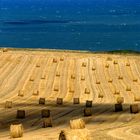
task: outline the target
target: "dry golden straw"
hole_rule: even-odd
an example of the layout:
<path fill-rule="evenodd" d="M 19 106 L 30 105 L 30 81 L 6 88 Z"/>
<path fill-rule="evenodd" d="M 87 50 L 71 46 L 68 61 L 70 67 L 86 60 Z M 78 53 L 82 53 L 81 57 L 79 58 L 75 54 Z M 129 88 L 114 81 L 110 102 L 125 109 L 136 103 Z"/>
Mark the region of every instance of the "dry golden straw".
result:
<path fill-rule="evenodd" d="M 77 119 L 73 120 L 70 120 L 70 128 L 73 129 L 84 129 L 85 127 L 85 122 L 81 119 Z"/>
<path fill-rule="evenodd" d="M 12 138 L 18 138 L 23 136 L 23 125 L 21 124 L 12 124 L 10 127 L 10 134 Z"/>
<path fill-rule="evenodd" d="M 124 98 L 122 97 L 118 97 L 117 99 L 117 103 L 120 104 L 124 103 Z"/>
<path fill-rule="evenodd" d="M 12 101 L 6 101 L 5 104 L 5 108 L 12 108 Z"/>
<path fill-rule="evenodd" d="M 45 103 L 45 98 L 40 98 L 39 100 L 39 104 L 40 104 L 44 105 Z"/>

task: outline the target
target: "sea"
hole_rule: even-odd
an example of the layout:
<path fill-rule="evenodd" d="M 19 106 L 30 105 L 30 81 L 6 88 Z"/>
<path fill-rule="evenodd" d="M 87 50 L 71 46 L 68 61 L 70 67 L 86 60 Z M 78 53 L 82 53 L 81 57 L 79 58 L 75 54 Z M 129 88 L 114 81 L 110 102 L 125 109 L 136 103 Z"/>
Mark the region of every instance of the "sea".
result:
<path fill-rule="evenodd" d="M 140 0 L 0 0 L 0 47 L 28 48 L 37 48 L 54 49 L 73 50 L 96 51 L 128 50 L 140 51 Z"/>

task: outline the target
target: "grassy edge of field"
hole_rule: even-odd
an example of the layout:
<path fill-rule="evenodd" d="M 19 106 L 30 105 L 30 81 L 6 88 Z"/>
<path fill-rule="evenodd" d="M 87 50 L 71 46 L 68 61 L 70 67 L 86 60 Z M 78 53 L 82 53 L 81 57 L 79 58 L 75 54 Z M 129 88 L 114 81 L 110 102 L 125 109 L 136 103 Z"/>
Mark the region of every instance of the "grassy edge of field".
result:
<path fill-rule="evenodd" d="M 43 48 L 45 49 L 39 48 L 19 48 L 5 47 L 0 47 L 0 49 L 7 48 L 10 50 L 15 51 L 43 51 L 54 52 L 52 51 L 57 52 L 62 52 L 77 53 L 82 53 L 97 54 L 127 54 L 125 55 L 129 54 L 136 55 L 140 55 L 140 51 L 128 50 L 119 50 L 105 51 L 90 51 L 86 50 L 88 51 L 84 50 L 72 50 L 58 49 L 49 49 Z"/>

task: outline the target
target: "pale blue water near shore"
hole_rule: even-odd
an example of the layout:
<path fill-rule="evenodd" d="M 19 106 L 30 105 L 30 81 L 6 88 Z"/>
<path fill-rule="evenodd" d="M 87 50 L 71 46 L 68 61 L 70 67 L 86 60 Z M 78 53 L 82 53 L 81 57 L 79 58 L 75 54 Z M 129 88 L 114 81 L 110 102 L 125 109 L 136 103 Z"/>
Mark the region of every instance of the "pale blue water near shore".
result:
<path fill-rule="evenodd" d="M 140 51 L 140 0 L 0 0 L 0 46 L 12 47 L 21 48 L 39 48 L 62 49 L 79 50 L 102 51 L 115 50 L 124 49 L 131 50 Z"/>

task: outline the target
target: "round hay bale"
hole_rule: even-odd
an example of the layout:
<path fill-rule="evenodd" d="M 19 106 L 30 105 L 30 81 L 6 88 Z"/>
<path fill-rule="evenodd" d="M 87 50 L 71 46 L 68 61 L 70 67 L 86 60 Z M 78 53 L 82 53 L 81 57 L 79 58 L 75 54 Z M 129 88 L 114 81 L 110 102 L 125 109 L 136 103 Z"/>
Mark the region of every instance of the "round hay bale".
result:
<path fill-rule="evenodd" d="M 83 81 L 85 80 L 85 76 L 82 75 L 81 78 L 82 82 Z"/>
<path fill-rule="evenodd" d="M 62 130 L 59 135 L 59 140 L 67 140 L 66 137 L 65 131 Z"/>
<path fill-rule="evenodd" d="M 46 118 L 50 117 L 50 110 L 46 109 L 42 109 L 41 112 L 41 116 L 42 118 Z"/>
<path fill-rule="evenodd" d="M 75 79 L 75 75 L 73 73 L 71 76 L 71 79 Z"/>
<path fill-rule="evenodd" d="M 84 116 L 92 116 L 92 108 L 90 107 L 86 107 L 84 110 Z"/>
<path fill-rule="evenodd" d="M 115 95 L 119 95 L 120 94 L 120 90 L 115 90 L 114 93 Z"/>
<path fill-rule="evenodd" d="M 56 77 L 60 77 L 60 72 L 58 70 L 56 73 Z"/>
<path fill-rule="evenodd" d="M 87 88 L 85 88 L 85 94 L 90 94 L 90 90 Z"/>
<path fill-rule="evenodd" d="M 123 76 L 119 75 L 118 78 L 119 80 L 123 80 Z"/>
<path fill-rule="evenodd" d="M 115 64 L 118 64 L 118 61 L 116 60 L 115 59 L 113 63 Z"/>
<path fill-rule="evenodd" d="M 127 61 L 126 66 L 130 66 L 130 63 L 128 62 Z"/>
<path fill-rule="evenodd" d="M 57 103 L 58 105 L 62 105 L 63 103 L 63 99 L 61 98 L 57 98 Z"/>
<path fill-rule="evenodd" d="M 69 87 L 69 92 L 74 93 L 74 88 L 73 87 Z"/>
<path fill-rule="evenodd" d="M 6 101 L 5 104 L 5 108 L 12 108 L 12 101 Z"/>
<path fill-rule="evenodd" d="M 86 67 L 86 62 L 83 62 L 82 65 L 82 67 Z"/>
<path fill-rule="evenodd" d="M 134 96 L 134 101 L 140 101 L 140 96 Z"/>
<path fill-rule="evenodd" d="M 130 112 L 135 114 L 139 112 L 139 109 L 138 104 L 133 104 L 131 105 L 130 106 Z"/>
<path fill-rule="evenodd" d="M 96 84 L 100 84 L 100 81 L 98 80 L 96 80 Z"/>
<path fill-rule="evenodd" d="M 46 75 L 44 73 L 41 77 L 42 80 L 46 79 Z"/>
<path fill-rule="evenodd" d="M 86 103 L 86 107 L 92 107 L 92 101 L 87 100 Z"/>
<path fill-rule="evenodd" d="M 39 91 L 38 90 L 34 90 L 33 93 L 34 96 L 38 96 L 39 95 Z"/>
<path fill-rule="evenodd" d="M 39 69 L 40 65 L 39 62 L 38 64 L 37 62 L 36 67 L 38 67 Z"/>
<path fill-rule="evenodd" d="M 115 112 L 119 112 L 124 110 L 123 109 L 122 104 L 115 104 Z"/>
<path fill-rule="evenodd" d="M 59 135 L 59 140 L 92 140 L 91 135 L 89 130 L 85 128 L 86 129 L 76 129 L 66 130 L 62 130 Z"/>
<path fill-rule="evenodd" d="M 43 118 L 42 122 L 42 126 L 43 128 L 52 127 L 53 126 L 52 123 L 52 118 L 50 117 L 46 118 Z"/>
<path fill-rule="evenodd" d="M 53 58 L 53 63 L 57 63 L 57 59 L 55 58 Z"/>
<path fill-rule="evenodd" d="M 117 103 L 120 104 L 124 103 L 124 98 L 122 97 L 118 97 L 117 99 Z"/>
<path fill-rule="evenodd" d="M 15 116 L 19 119 L 24 119 L 25 117 L 25 110 L 17 110 L 17 116 Z"/>
<path fill-rule="evenodd" d="M 112 83 L 113 81 L 112 77 L 111 79 L 110 77 L 108 80 L 109 83 Z"/>
<path fill-rule="evenodd" d="M 54 91 L 58 92 L 59 91 L 59 87 L 58 86 L 54 86 Z"/>
<path fill-rule="evenodd" d="M 107 57 L 106 61 L 107 60 L 108 61 L 112 61 L 112 58 L 111 57 Z"/>
<path fill-rule="evenodd" d="M 60 57 L 60 61 L 64 61 L 64 57 Z"/>
<path fill-rule="evenodd" d="M 2 51 L 4 52 L 8 52 L 8 48 L 3 48 Z"/>
<path fill-rule="evenodd" d="M 31 76 L 29 80 L 29 81 L 33 82 L 34 80 L 34 76 Z"/>
<path fill-rule="evenodd" d="M 73 129 L 84 129 L 85 127 L 85 122 L 81 119 L 77 119 L 73 120 L 70 120 L 70 128 Z"/>
<path fill-rule="evenodd" d="M 134 77 L 133 82 L 138 82 L 138 80 L 139 79 L 135 78 Z"/>
<path fill-rule="evenodd" d="M 92 70 L 95 71 L 96 69 L 95 65 L 94 67 L 93 65 Z"/>
<path fill-rule="evenodd" d="M 79 98 L 74 98 L 73 100 L 73 104 L 79 104 L 80 103 Z"/>
<path fill-rule="evenodd" d="M 103 98 L 105 96 L 101 93 L 99 93 L 98 96 L 98 98 Z"/>
<path fill-rule="evenodd" d="M 21 124 L 12 124 L 10 127 L 10 134 L 12 138 L 18 138 L 23 136 L 23 125 Z"/>
<path fill-rule="evenodd" d="M 105 68 L 109 68 L 109 64 L 107 64 L 106 63 Z"/>
<path fill-rule="evenodd" d="M 39 100 L 39 104 L 45 105 L 45 98 L 40 98 Z"/>
<path fill-rule="evenodd" d="M 126 91 L 131 91 L 131 86 L 127 86 L 126 89 Z"/>
<path fill-rule="evenodd" d="M 18 95 L 18 96 L 23 97 L 24 95 L 24 91 L 23 90 L 19 90 Z"/>

